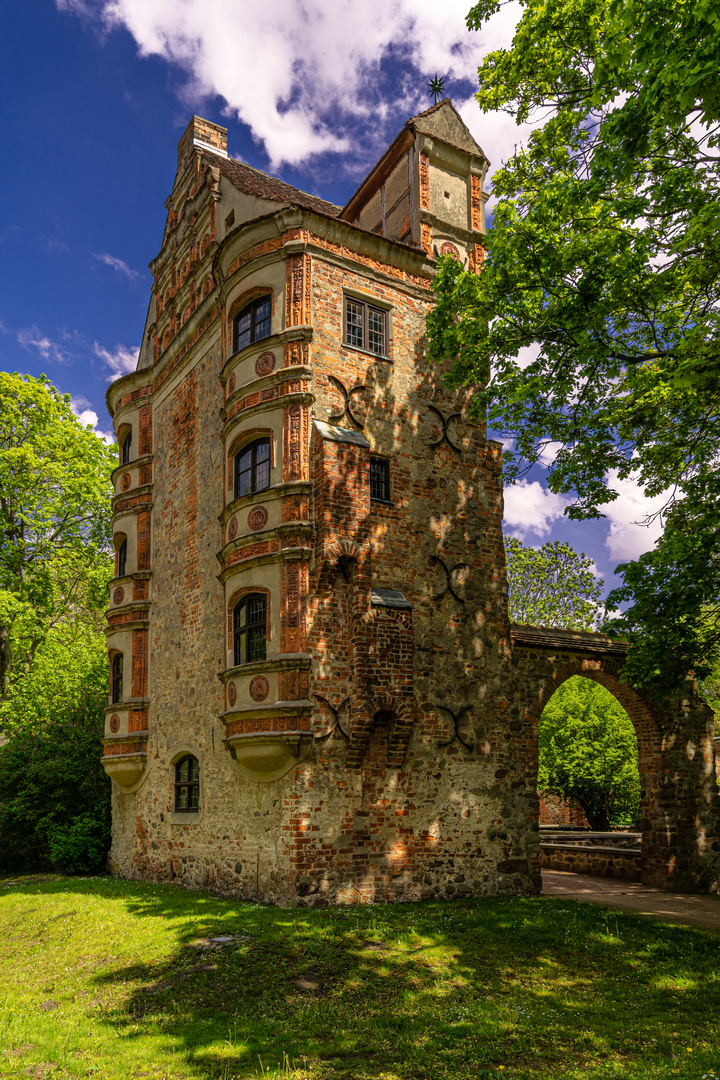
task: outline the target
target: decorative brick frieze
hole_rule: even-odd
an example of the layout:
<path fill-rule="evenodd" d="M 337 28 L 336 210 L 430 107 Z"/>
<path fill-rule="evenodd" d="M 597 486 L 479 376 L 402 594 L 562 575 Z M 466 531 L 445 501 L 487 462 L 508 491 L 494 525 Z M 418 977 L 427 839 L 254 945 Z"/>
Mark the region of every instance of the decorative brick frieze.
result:
<path fill-rule="evenodd" d="M 306 635 L 307 579 L 307 563 L 299 561 L 292 561 L 284 564 L 282 569 L 281 586 L 281 649 L 283 653 L 296 653 L 305 651 Z"/>
<path fill-rule="evenodd" d="M 151 514 L 149 510 L 144 510 L 137 516 L 137 567 L 138 571 L 145 571 L 150 569 L 151 531 Z"/>
<path fill-rule="evenodd" d="M 283 409 L 283 481 L 307 480 L 308 476 L 307 467 L 308 428 L 309 412 L 308 407 L 297 403 Z"/>
<path fill-rule="evenodd" d="M 306 254 L 294 256 L 288 257 L 286 263 L 286 308 L 285 323 L 286 327 L 302 326 L 310 321 L 311 258 Z"/>
<path fill-rule="evenodd" d="M 471 174 L 471 228 L 479 232 L 482 228 L 482 213 L 483 199 L 482 180 L 479 175 Z"/>
<path fill-rule="evenodd" d="M 132 697 L 146 697 L 148 690 L 148 631 L 144 629 L 135 629 L 132 634 L 132 665 L 131 669 L 132 681 Z"/>
<path fill-rule="evenodd" d="M 425 154 L 421 153 L 419 156 L 418 175 L 419 183 L 419 204 L 421 209 L 429 210 L 430 206 L 430 168 L 429 157 Z"/>

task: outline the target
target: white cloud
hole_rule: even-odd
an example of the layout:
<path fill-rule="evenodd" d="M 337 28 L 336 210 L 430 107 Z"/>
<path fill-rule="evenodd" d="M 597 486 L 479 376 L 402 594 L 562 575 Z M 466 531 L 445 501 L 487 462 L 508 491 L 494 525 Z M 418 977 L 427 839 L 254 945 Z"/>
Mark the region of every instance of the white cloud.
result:
<path fill-rule="evenodd" d="M 95 353 L 107 366 L 110 372 L 107 381 L 112 381 L 123 375 L 135 371 L 139 352 L 139 347 L 128 347 L 118 344 L 113 351 L 104 348 L 95 342 L 93 348 Z"/>
<path fill-rule="evenodd" d="M 563 516 L 568 500 L 546 489 L 537 481 L 530 482 L 522 479 L 515 484 L 506 488 L 504 495 L 505 506 L 504 521 L 508 533 L 524 541 L 528 534 L 535 534 L 542 538 L 550 533 L 552 524 Z"/>
<path fill-rule="evenodd" d="M 90 427 L 97 436 L 109 445 L 113 445 L 116 440 L 114 434 L 105 432 L 98 430 L 97 426 L 99 422 L 98 414 L 90 407 L 90 402 L 82 396 L 71 397 L 70 407 L 72 412 L 78 419 L 83 427 Z"/>
<path fill-rule="evenodd" d="M 466 30 L 467 0 L 341 0 L 264 0 L 262 4 L 229 0 L 55 0 L 59 10 L 99 19 L 106 31 L 124 27 L 134 38 L 141 56 L 159 56 L 187 73 L 184 95 L 188 104 L 197 108 L 203 100 L 219 94 L 227 103 L 228 112 L 249 126 L 256 138 L 264 144 L 274 168 L 284 162 L 296 164 L 319 152 L 358 150 L 348 125 L 365 117 L 370 132 L 361 149 L 373 156 L 372 132 L 385 138 L 384 122 L 399 110 L 415 111 L 431 104 L 425 90 L 428 77 L 437 73 L 446 76 L 449 90 L 457 80 L 476 80 L 479 63 L 486 51 L 509 44 L 521 9 L 518 2 L 504 5 L 479 34 Z M 477 138 L 494 145 L 485 151 L 497 161 L 512 144 L 510 129 L 518 130 L 507 117 L 483 118 L 475 102 L 462 102 Z M 416 71 L 389 92 L 382 66 L 389 60 L 404 60 Z"/>
<path fill-rule="evenodd" d="M 20 345 L 29 351 L 34 348 L 44 361 L 68 362 L 71 358 L 65 350 L 41 331 L 38 327 L 34 326 L 21 329 L 17 332 L 17 338 Z"/>
<path fill-rule="evenodd" d="M 138 280 L 141 276 L 139 272 L 131 268 L 124 260 L 106 253 L 99 254 L 93 253 L 93 258 L 115 270 L 117 272 L 122 274 L 132 281 Z"/>
<path fill-rule="evenodd" d="M 649 498 L 634 478 L 619 479 L 615 470 L 611 470 L 608 477 L 608 485 L 619 493 L 618 498 L 612 503 L 606 505 L 603 510 L 610 523 L 609 533 L 605 542 L 611 557 L 621 562 L 635 559 L 652 548 L 662 532 L 662 524 L 659 517 L 655 518 L 647 525 L 642 524 L 643 520 L 661 510 L 669 498 L 667 493 Z"/>

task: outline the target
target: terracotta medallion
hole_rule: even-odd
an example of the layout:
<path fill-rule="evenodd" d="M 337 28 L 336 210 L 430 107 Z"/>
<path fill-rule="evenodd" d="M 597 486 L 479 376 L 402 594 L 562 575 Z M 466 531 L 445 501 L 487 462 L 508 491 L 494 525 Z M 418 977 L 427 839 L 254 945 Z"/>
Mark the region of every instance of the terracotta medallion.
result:
<path fill-rule="evenodd" d="M 228 528 L 228 534 L 230 541 L 236 537 L 238 530 L 238 524 L 237 520 L 234 516 L 230 521 Z"/>
<path fill-rule="evenodd" d="M 113 595 L 113 602 L 116 606 L 123 602 L 125 595 L 123 587 L 119 587 L 114 590 Z"/>
<path fill-rule="evenodd" d="M 117 733 L 119 729 L 120 725 L 120 719 L 118 714 L 113 714 L 110 719 L 109 724 L 110 729 L 112 733 Z"/>
<path fill-rule="evenodd" d="M 262 675 L 258 675 L 253 678 L 250 684 L 249 691 L 251 697 L 255 702 L 260 702 L 266 699 L 269 693 L 269 683 L 266 677 Z"/>
<path fill-rule="evenodd" d="M 255 371 L 258 376 L 264 376 L 270 374 L 275 368 L 276 364 L 276 360 L 275 356 L 272 352 L 266 351 L 257 358 L 255 365 Z"/>
<path fill-rule="evenodd" d="M 445 242 L 441 245 L 440 254 L 443 256 L 451 255 L 456 259 L 460 260 L 460 254 L 458 249 L 452 242 Z"/>
<path fill-rule="evenodd" d="M 229 682 L 227 690 L 228 703 L 231 708 L 235 705 L 237 694 L 236 687 L 234 682 Z"/>
<path fill-rule="evenodd" d="M 230 377 L 228 384 L 228 393 L 231 394 L 234 392 L 236 385 L 236 376 L 234 372 L 233 372 Z"/>
<path fill-rule="evenodd" d="M 122 491 L 127 491 L 131 485 L 132 479 L 130 473 L 126 473 L 122 475 L 120 482 L 120 487 Z"/>
<path fill-rule="evenodd" d="M 268 510 L 263 506 L 256 506 L 249 511 L 247 519 L 247 524 L 250 530 L 257 531 L 263 528 L 266 524 L 268 520 Z"/>

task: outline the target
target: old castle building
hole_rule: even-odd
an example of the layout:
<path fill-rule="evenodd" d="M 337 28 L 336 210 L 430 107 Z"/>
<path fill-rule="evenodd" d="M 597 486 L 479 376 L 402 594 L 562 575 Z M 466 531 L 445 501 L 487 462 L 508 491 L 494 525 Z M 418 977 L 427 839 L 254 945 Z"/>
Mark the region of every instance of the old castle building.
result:
<path fill-rule="evenodd" d="M 482 264 L 486 158 L 447 99 L 408 122 L 344 209 L 299 191 L 228 157 L 225 129 L 194 116 L 180 141 L 162 248 L 151 265 L 154 281 L 137 371 L 113 383 L 108 398 L 121 450 L 113 503 L 117 572 L 110 586 L 108 641 L 112 675 L 102 762 L 113 781 L 113 867 L 120 875 L 179 881 L 286 904 L 536 891 L 539 886 L 535 725 L 543 704 L 560 680 L 576 671 L 602 682 L 620 697 L 636 724 L 646 785 L 645 880 L 704 888 L 717 880 L 716 808 L 703 800 L 712 787 L 712 724 L 698 701 L 653 707 L 618 681 L 624 651 L 598 636 L 512 629 L 508 623 L 503 550 L 500 447 L 469 419 L 467 394 L 444 388 L 441 372 L 424 361 L 423 337 L 436 256 L 450 252 L 473 271 Z M 691 759 L 665 737 L 670 726 L 692 732 L 698 749 Z"/>

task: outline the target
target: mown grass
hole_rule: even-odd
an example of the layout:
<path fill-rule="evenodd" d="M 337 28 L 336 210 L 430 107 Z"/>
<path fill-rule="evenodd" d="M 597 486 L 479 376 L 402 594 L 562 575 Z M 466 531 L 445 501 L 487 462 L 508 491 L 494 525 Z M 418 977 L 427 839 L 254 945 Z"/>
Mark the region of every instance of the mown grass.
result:
<path fill-rule="evenodd" d="M 669 925 L 589 905 L 541 898 L 451 902 L 313 910 L 280 910 L 184 890 L 104 878 L 56 878 L 0 886 L 0 1076 L 50 1078 L 275 1078 L 318 1080 L 476 1080 L 480 1077 L 652 1080 L 720 1076 L 720 933 Z M 224 932 L 244 936 L 230 947 L 205 952 L 195 942 Z"/>

